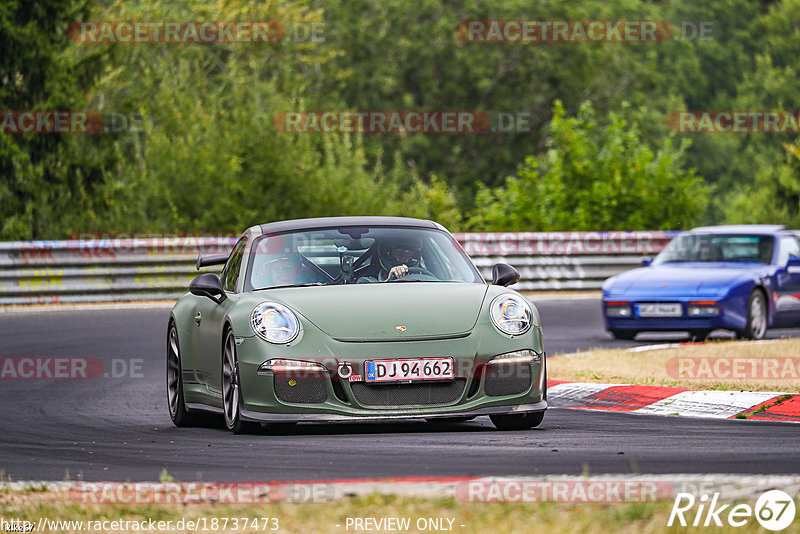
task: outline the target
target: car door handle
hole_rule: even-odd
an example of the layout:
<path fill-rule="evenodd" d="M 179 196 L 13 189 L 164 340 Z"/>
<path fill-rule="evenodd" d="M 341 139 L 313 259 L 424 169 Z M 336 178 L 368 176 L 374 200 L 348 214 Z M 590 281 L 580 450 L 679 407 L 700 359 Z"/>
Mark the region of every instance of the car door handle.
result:
<path fill-rule="evenodd" d="M 197 326 L 199 326 L 201 322 L 202 318 L 202 316 L 200 312 L 198 312 L 195 317 L 194 320 Z"/>

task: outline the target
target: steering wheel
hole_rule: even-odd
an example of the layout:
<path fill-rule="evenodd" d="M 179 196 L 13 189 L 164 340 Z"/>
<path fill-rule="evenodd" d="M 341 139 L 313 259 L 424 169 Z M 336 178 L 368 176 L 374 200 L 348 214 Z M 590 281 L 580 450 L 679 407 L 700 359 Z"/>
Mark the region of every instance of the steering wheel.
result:
<path fill-rule="evenodd" d="M 408 275 L 413 274 L 419 274 L 429 276 L 433 278 L 437 277 L 432 273 L 426 269 L 418 266 L 414 266 L 412 267 L 408 267 Z M 394 279 L 397 279 L 394 274 L 390 274 L 389 279 L 388 277 L 387 281 Z"/>

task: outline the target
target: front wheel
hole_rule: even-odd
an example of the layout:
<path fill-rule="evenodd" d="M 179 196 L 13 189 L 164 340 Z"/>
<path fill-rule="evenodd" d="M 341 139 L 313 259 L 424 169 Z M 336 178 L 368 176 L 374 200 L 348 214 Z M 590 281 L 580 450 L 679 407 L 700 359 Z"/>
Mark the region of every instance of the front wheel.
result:
<path fill-rule="evenodd" d="M 768 314 L 768 309 L 764 293 L 757 289 L 751 293 L 748 303 L 748 313 L 747 324 L 744 330 L 737 333 L 741 338 L 758 340 L 764 338 L 767 330 Z"/>
<path fill-rule="evenodd" d="M 532 412 L 524 414 L 515 414 L 493 415 L 490 418 L 494 426 L 499 430 L 526 430 L 537 426 L 542 422 L 544 415 L 544 411 L 539 412 Z"/>
<path fill-rule="evenodd" d="M 226 426 L 229 430 L 236 434 L 250 433 L 256 431 L 257 425 L 242 420 L 240 411 L 241 399 L 241 394 L 235 338 L 232 331 L 228 329 L 224 337 L 222 356 L 222 385 L 223 409 Z"/>

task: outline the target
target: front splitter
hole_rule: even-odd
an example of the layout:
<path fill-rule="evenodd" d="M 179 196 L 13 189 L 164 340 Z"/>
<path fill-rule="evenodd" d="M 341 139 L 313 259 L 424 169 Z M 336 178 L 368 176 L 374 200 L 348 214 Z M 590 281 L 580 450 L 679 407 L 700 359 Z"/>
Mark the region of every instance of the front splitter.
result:
<path fill-rule="evenodd" d="M 456 411 L 445 413 L 438 412 L 428 413 L 373 415 L 358 416 L 334 414 L 284 414 L 264 413 L 241 409 L 240 415 L 243 420 L 259 422 L 272 423 L 308 422 L 331 423 L 347 423 L 370 422 L 422 419 L 444 419 L 456 417 L 472 417 L 494 415 L 503 415 L 520 414 L 546 411 L 548 402 L 544 400 L 533 404 L 506 406 L 496 406 L 467 411 Z"/>

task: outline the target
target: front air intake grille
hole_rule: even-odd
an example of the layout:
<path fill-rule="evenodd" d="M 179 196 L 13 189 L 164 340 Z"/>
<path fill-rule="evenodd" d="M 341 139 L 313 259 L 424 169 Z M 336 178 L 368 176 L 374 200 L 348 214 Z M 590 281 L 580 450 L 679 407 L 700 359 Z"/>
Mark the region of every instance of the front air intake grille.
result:
<path fill-rule="evenodd" d="M 530 364 L 526 362 L 524 363 L 509 363 L 488 365 L 485 380 L 484 390 L 488 396 L 501 396 L 522 394 L 530 388 L 531 384 L 531 371 Z"/>
<path fill-rule="evenodd" d="M 368 406 L 405 406 L 443 404 L 453 403 L 460 398 L 464 390 L 466 383 L 466 379 L 457 379 L 451 382 L 437 383 L 394 384 L 369 385 L 359 382 L 351 383 L 351 388 L 356 399 L 360 404 Z"/>
<path fill-rule="evenodd" d="M 282 402 L 307 404 L 312 403 L 322 403 L 327 400 L 326 377 L 320 373 L 303 373 L 291 372 L 276 372 L 274 375 L 274 391 L 277 398 Z"/>

